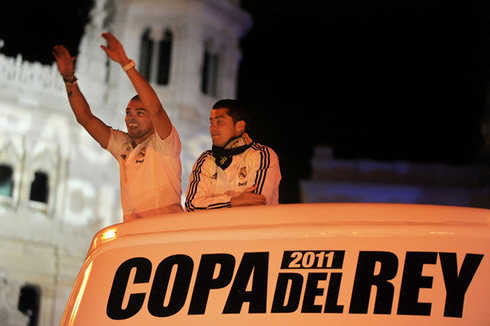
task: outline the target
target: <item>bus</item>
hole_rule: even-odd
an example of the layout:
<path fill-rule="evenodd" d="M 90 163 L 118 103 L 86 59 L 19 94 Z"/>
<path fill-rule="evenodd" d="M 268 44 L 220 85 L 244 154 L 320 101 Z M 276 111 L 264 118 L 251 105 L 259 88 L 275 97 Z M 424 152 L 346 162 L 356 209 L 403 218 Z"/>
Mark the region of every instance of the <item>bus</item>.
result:
<path fill-rule="evenodd" d="M 462 207 L 401 204 L 372 204 L 326 203 L 322 204 L 289 204 L 223 209 L 152 217 L 114 225 L 100 230 L 94 237 L 67 304 L 61 325 L 292 325 L 459 325 L 490 326 L 490 210 Z"/>

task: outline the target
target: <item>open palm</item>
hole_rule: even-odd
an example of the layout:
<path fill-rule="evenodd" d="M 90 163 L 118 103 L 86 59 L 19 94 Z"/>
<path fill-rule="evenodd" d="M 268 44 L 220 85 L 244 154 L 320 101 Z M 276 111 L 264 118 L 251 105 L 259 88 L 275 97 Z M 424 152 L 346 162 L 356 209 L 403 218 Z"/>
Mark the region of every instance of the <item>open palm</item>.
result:
<path fill-rule="evenodd" d="M 128 60 L 129 61 L 123 47 L 120 42 L 116 37 L 109 33 L 103 33 L 102 36 L 106 41 L 107 42 L 107 46 L 102 45 L 101 47 L 106 53 L 110 59 L 122 65 L 127 64 Z"/>
<path fill-rule="evenodd" d="M 57 65 L 60 72 L 63 76 L 72 76 L 74 73 L 74 65 L 73 63 L 75 59 L 63 45 L 55 45 L 53 48 L 53 54 L 56 60 Z"/>

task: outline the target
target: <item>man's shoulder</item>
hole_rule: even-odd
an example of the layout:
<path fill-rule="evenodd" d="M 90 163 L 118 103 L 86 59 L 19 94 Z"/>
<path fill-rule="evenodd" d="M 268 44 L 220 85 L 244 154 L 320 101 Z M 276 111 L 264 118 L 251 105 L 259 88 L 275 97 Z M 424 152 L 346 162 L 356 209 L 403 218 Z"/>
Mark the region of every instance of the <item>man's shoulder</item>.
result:
<path fill-rule="evenodd" d="M 206 150 L 197 158 L 196 163 L 197 164 L 203 164 L 203 163 L 211 161 L 214 162 L 213 156 L 212 155 L 212 151 L 210 150 Z"/>
<path fill-rule="evenodd" d="M 168 136 L 164 139 L 163 140 L 155 130 L 151 136 L 151 138 L 152 138 L 154 142 L 156 142 L 160 143 L 164 145 L 173 144 L 180 144 L 180 137 L 174 125 L 173 127 L 173 124 L 170 132 Z"/>
<path fill-rule="evenodd" d="M 169 135 L 164 139 L 161 138 L 156 131 L 149 137 L 149 141 L 151 145 L 156 150 L 166 155 L 174 157 L 180 156 L 181 149 L 182 147 L 179 135 L 177 131 L 172 124 L 172 129 Z"/>
<path fill-rule="evenodd" d="M 109 127 L 110 133 L 111 133 L 120 137 L 125 137 L 125 138 L 129 137 L 127 133 L 118 129 L 112 128 L 113 127 Z"/>
<path fill-rule="evenodd" d="M 254 142 L 251 147 L 246 151 L 250 153 L 251 154 L 255 155 L 259 155 L 262 153 L 266 153 L 270 155 L 276 155 L 275 151 L 270 147 L 265 145 L 259 144 L 261 143 Z"/>
<path fill-rule="evenodd" d="M 217 165 L 216 165 L 214 157 L 212 155 L 212 151 L 210 150 L 206 150 L 198 157 L 194 165 L 194 170 L 196 171 L 200 171 L 200 173 L 209 174 L 213 174 L 216 170 Z"/>
<path fill-rule="evenodd" d="M 266 165 L 270 165 L 270 164 L 274 165 L 278 164 L 279 160 L 278 156 L 274 150 L 270 147 L 259 143 L 253 143 L 251 147 L 243 154 L 247 155 L 243 158 L 249 162 L 253 162 L 254 165 L 258 164 L 261 166 Z"/>
<path fill-rule="evenodd" d="M 267 149 L 271 150 L 272 148 L 268 146 L 255 142 L 253 142 L 251 147 L 250 148 L 254 150 L 260 150 Z"/>
<path fill-rule="evenodd" d="M 130 139 L 127 133 L 120 130 L 109 127 L 110 135 L 108 143 L 106 148 L 105 149 L 111 152 L 115 152 L 119 151 L 122 145 L 127 145 L 130 141 Z"/>

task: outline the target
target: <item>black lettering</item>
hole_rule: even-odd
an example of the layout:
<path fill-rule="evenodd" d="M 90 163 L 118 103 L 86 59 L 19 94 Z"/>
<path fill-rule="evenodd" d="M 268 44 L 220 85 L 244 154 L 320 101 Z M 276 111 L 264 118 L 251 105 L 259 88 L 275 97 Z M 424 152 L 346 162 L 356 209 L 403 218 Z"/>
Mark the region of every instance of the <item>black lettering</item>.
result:
<path fill-rule="evenodd" d="M 420 288 L 432 288 L 433 281 L 433 277 L 429 276 L 422 276 L 422 272 L 424 264 L 435 264 L 437 261 L 437 252 L 407 252 L 406 255 L 399 300 L 398 309 L 397 313 L 401 315 L 415 315 L 430 316 L 431 310 L 431 303 L 424 303 L 418 302 L 419 292 Z"/>
<path fill-rule="evenodd" d="M 353 288 L 349 313 L 353 313 L 366 314 L 367 312 L 371 293 L 371 289 L 373 285 L 377 287 L 377 291 L 374 312 L 376 314 L 390 314 L 393 302 L 394 286 L 387 281 L 393 279 L 396 275 L 398 267 L 398 260 L 395 254 L 389 252 L 365 251 L 361 251 L 359 255 L 355 278 Z M 376 262 L 381 264 L 379 275 L 374 275 Z"/>
<path fill-rule="evenodd" d="M 242 306 L 244 302 L 249 302 L 249 313 L 266 313 L 267 289 L 268 269 L 269 253 L 267 252 L 257 253 L 244 253 L 243 257 L 237 272 L 235 279 L 233 283 L 226 303 L 223 312 L 225 314 L 240 313 Z M 251 288 L 250 292 L 246 290 L 248 283 L 253 272 Z"/>
<path fill-rule="evenodd" d="M 152 264 L 148 259 L 141 257 L 129 259 L 120 265 L 115 274 L 110 294 L 108 300 L 106 311 L 108 317 L 115 320 L 120 320 L 129 318 L 138 313 L 142 306 L 145 298 L 146 293 L 134 293 L 130 294 L 128 303 L 125 309 L 121 308 L 129 279 L 130 272 L 134 268 L 137 270 L 134 278 L 134 284 L 149 282 L 151 275 Z"/>
<path fill-rule="evenodd" d="M 183 255 L 174 255 L 163 260 L 159 265 L 156 270 L 148 304 L 148 310 L 153 316 L 160 317 L 165 317 L 170 316 L 180 311 L 184 304 L 186 299 L 193 270 L 193 261 L 189 256 Z M 174 266 L 177 267 L 175 279 L 170 295 L 168 306 L 164 307 L 164 302 L 170 280 L 171 273 Z"/>
<path fill-rule="evenodd" d="M 280 313 L 293 312 L 297 310 L 299 303 L 301 295 L 303 282 L 303 277 L 301 274 L 291 273 L 280 273 L 278 277 L 271 312 L 274 313 Z M 286 295 L 289 283 L 291 284 L 289 297 L 286 304 Z"/>
<path fill-rule="evenodd" d="M 331 273 L 329 281 L 327 296 L 324 309 L 324 313 L 343 313 L 343 305 L 338 305 L 338 296 L 339 296 L 342 273 Z"/>
<path fill-rule="evenodd" d="M 209 294 L 211 289 L 217 289 L 222 288 L 228 285 L 232 279 L 235 263 L 235 259 L 232 255 L 226 254 L 204 254 L 201 258 L 200 265 L 197 274 L 193 293 L 190 304 L 189 311 L 189 315 L 198 314 L 204 314 L 206 307 Z M 217 265 L 220 265 L 219 273 L 216 278 L 212 278 Z"/>
<path fill-rule="evenodd" d="M 303 301 L 302 310 L 303 313 L 321 313 L 322 306 L 313 304 L 315 303 L 315 297 L 323 295 L 324 290 L 319 288 L 318 287 L 318 281 L 322 280 L 326 280 L 327 276 L 327 273 L 309 273 L 307 279 Z"/>
<path fill-rule="evenodd" d="M 458 276 L 456 253 L 440 253 L 441 266 L 442 270 L 447 294 L 446 299 L 444 313 L 444 317 L 462 317 L 465 294 L 484 256 L 480 254 L 466 254 Z"/>

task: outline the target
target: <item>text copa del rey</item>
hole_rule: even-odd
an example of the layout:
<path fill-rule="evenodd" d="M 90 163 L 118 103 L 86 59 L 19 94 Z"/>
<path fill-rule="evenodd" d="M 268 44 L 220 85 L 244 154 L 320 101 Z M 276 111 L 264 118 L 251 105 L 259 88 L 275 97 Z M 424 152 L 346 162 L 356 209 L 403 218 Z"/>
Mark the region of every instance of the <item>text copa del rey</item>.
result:
<path fill-rule="evenodd" d="M 107 316 L 112 319 L 121 320 L 133 317 L 142 309 L 145 298 L 148 294 L 148 312 L 155 317 L 167 317 L 180 313 L 190 294 L 188 315 L 201 315 L 205 313 L 211 291 L 222 291 L 231 283 L 222 314 L 243 314 L 243 304 L 248 303 L 248 314 L 283 313 L 297 312 L 300 308 L 301 313 L 350 314 L 367 314 L 372 288 L 377 287 L 373 314 L 391 314 L 395 291 L 393 281 L 399 270 L 399 259 L 395 253 L 384 251 L 359 251 L 348 311 L 338 300 L 342 282 L 342 269 L 345 251 L 335 250 L 305 251 L 285 251 L 275 284 L 271 307 L 267 308 L 269 269 L 269 252 L 244 252 L 238 265 L 235 255 L 225 253 L 205 254 L 201 256 L 194 283 L 190 284 L 195 264 L 190 256 L 182 254 L 171 255 L 161 260 L 154 271 L 150 259 L 142 257 L 130 258 L 121 264 L 115 273 L 106 308 Z M 406 252 L 396 314 L 430 316 L 432 306 L 430 302 L 419 302 L 419 291 L 424 288 L 431 289 L 434 277 L 422 274 L 423 265 L 440 263 L 446 292 L 443 317 L 462 317 L 466 292 L 483 258 L 481 254 L 466 254 L 458 271 L 457 253 L 429 252 L 414 252 Z M 126 293 L 129 281 L 135 284 L 148 284 L 147 292 Z M 328 272 L 330 276 L 327 286 L 321 287 L 319 282 L 327 280 Z M 134 280 L 130 278 L 130 271 L 135 269 Z M 318 304 L 319 297 L 324 297 L 323 304 Z M 127 303 L 123 305 L 124 296 L 129 296 Z M 176 271 L 171 282 L 172 268 Z M 153 283 L 149 284 L 153 271 Z"/>

